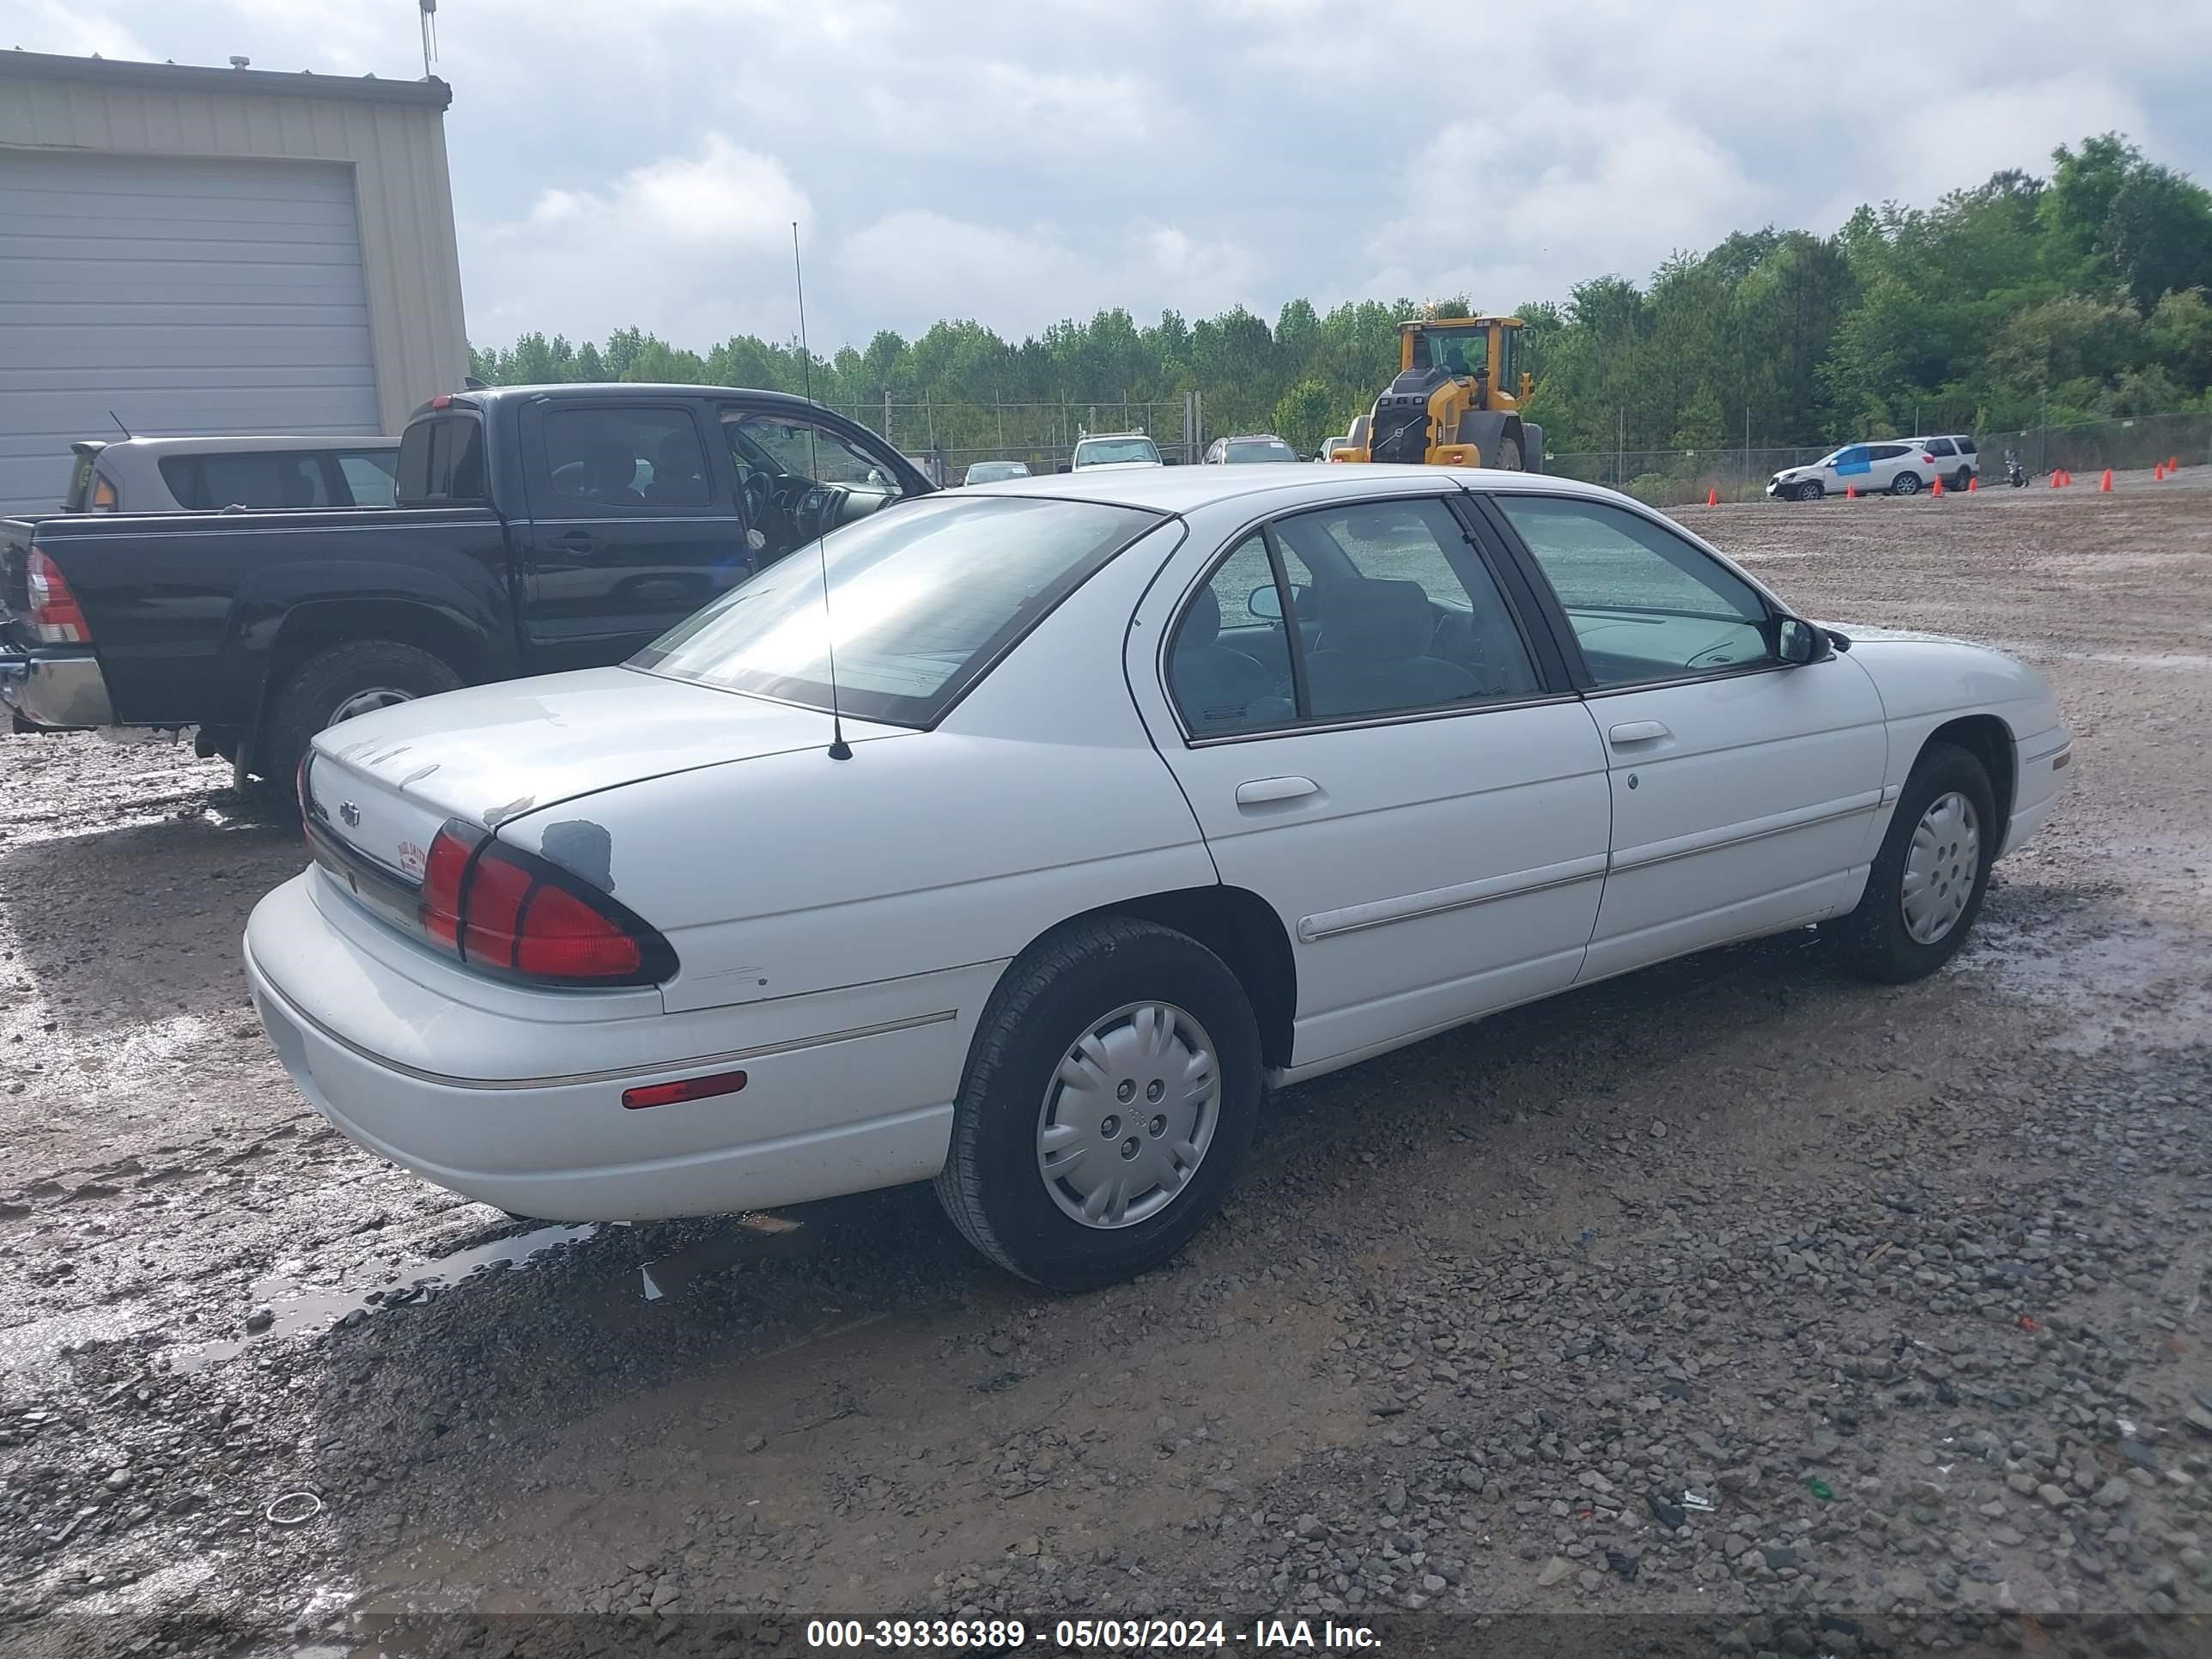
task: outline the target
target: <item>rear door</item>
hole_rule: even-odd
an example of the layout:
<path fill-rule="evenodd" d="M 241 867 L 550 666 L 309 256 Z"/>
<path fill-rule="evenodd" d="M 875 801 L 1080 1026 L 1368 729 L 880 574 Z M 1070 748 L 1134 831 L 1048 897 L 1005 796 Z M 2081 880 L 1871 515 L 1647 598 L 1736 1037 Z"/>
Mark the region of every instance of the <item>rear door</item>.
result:
<path fill-rule="evenodd" d="M 1227 547 L 1186 546 L 1137 613 L 1127 665 L 1141 712 L 1199 821 L 1223 881 L 1256 893 L 1274 908 L 1293 945 L 1297 994 L 1292 1067 L 1334 1065 L 1495 1008 L 1564 988 L 1575 978 L 1598 907 L 1609 827 L 1604 754 L 1586 711 L 1555 678 L 1559 659 L 1524 628 L 1513 584 L 1474 541 L 1449 498 L 1397 496 L 1304 510 L 1234 532 Z"/>
<path fill-rule="evenodd" d="M 523 531 L 523 638 L 533 672 L 618 663 L 750 573 L 749 554 L 727 464 L 710 465 L 709 431 L 700 410 L 684 402 L 554 398 L 525 405 L 520 435 L 531 520 Z"/>

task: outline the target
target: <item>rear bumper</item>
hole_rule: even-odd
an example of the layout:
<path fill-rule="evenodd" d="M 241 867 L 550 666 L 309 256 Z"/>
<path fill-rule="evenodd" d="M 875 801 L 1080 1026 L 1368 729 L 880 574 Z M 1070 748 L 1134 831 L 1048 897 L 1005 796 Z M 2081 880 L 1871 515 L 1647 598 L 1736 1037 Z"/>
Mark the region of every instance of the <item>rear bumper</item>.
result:
<path fill-rule="evenodd" d="M 97 658 L 88 649 L 69 654 L 46 653 L 0 658 L 0 697 L 23 722 L 46 730 L 89 729 L 113 724 L 112 707 Z"/>
<path fill-rule="evenodd" d="M 308 1104 L 363 1147 L 462 1195 L 544 1220 L 629 1220 L 738 1212 L 859 1192 L 929 1177 L 943 1165 L 972 1016 L 964 970 L 797 999 L 805 1010 L 762 1003 L 690 1014 L 601 1017 L 589 994 L 525 993 L 500 1007 L 454 1000 L 395 967 L 391 950 L 364 951 L 351 933 L 373 921 L 325 913 L 311 871 L 264 898 L 249 923 L 245 954 L 253 1001 L 278 1055 Z M 740 1091 L 635 1111 L 621 1103 L 626 1087 L 738 1070 L 746 1074 Z"/>

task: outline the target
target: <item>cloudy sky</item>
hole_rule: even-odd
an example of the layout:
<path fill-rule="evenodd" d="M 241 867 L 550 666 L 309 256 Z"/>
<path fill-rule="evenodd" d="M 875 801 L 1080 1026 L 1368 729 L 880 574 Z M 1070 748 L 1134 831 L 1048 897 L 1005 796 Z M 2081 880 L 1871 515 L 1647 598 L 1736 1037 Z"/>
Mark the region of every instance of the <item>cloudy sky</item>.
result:
<path fill-rule="evenodd" d="M 1283 301 L 1467 294 L 1504 308 L 1606 271 L 1641 277 L 1670 252 L 1767 222 L 1831 231 L 1857 203 L 1893 198 L 1919 204 L 2004 166 L 2044 171 L 2054 143 L 2118 128 L 2166 163 L 2212 180 L 2212 0 L 1905 9 L 1577 0 L 1518 8 L 1247 0 L 441 0 L 438 71 L 455 89 L 447 131 L 471 337 L 498 344 L 532 327 L 592 337 L 630 322 L 700 349 L 732 333 L 790 336 L 789 223 L 800 222 L 816 349 L 968 316 L 1013 337 L 1107 305 L 1208 315 L 1240 301 L 1271 319 Z M 0 0 L 0 46 L 214 64 L 242 52 L 258 68 L 410 77 L 422 72 L 415 0 Z"/>

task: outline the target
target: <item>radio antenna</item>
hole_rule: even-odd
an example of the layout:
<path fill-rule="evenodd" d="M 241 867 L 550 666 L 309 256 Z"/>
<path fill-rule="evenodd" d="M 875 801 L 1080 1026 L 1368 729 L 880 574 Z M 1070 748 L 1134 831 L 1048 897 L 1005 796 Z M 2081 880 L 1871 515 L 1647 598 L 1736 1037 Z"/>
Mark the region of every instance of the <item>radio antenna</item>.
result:
<path fill-rule="evenodd" d="M 826 562 L 826 512 L 817 505 L 817 547 L 822 580 L 825 650 L 827 654 L 834 739 L 827 753 L 834 760 L 850 760 L 853 751 L 843 737 L 835 659 L 834 633 Z M 795 279 L 805 392 L 811 404 L 811 351 L 807 342 L 798 222 L 792 222 Z M 807 426 L 810 470 L 818 485 L 819 473 L 816 428 L 811 421 Z"/>

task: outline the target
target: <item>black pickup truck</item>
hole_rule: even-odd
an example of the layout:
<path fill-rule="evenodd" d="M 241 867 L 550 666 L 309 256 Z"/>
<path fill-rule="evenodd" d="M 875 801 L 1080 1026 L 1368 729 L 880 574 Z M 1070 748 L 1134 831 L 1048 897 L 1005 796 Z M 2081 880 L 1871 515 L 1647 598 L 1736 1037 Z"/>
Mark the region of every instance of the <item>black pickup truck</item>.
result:
<path fill-rule="evenodd" d="M 287 780 L 315 731 L 370 708 L 471 684 L 620 661 L 744 576 L 830 529 L 933 487 L 909 462 L 866 429 L 807 399 L 775 393 L 683 386 L 568 385 L 471 391 L 433 398 L 411 417 L 400 446 L 395 508 L 62 517 L 0 522 L 0 692 L 19 731 L 196 726 L 200 753 L 230 758 L 236 775 Z"/>

